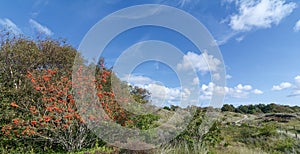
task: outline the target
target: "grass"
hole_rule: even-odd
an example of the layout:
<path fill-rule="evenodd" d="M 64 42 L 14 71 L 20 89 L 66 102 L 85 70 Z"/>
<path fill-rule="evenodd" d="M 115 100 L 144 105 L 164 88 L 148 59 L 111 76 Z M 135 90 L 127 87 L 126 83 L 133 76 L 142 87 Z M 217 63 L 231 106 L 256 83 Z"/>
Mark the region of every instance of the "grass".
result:
<path fill-rule="evenodd" d="M 238 145 L 234 146 L 229 146 L 225 148 L 217 148 L 212 151 L 212 153 L 218 154 L 222 154 L 226 153 L 231 154 L 267 154 L 267 153 L 260 149 L 251 149 L 247 147 L 244 145 L 240 146 L 242 145 Z"/>
<path fill-rule="evenodd" d="M 116 148 L 104 146 L 99 146 L 96 144 L 93 148 L 83 149 L 77 152 L 70 152 L 67 154 L 116 154 L 120 153 L 125 154 L 180 154 L 184 153 L 187 154 L 202 154 L 206 153 L 213 154 L 221 154 L 225 153 L 236 154 L 260 154 L 273 153 L 277 154 L 290 153 L 300 153 L 300 140 L 296 140 L 288 135 L 281 134 L 277 132 L 269 136 L 265 136 L 259 133 L 265 125 L 271 125 L 269 124 L 277 125 L 277 130 L 282 129 L 288 129 L 289 132 L 300 132 L 300 121 L 298 118 L 290 120 L 286 123 L 281 123 L 274 121 L 266 122 L 260 117 L 263 115 L 246 115 L 247 119 L 244 114 L 228 112 L 222 112 L 220 119 L 224 119 L 221 125 L 221 135 L 223 138 L 222 142 L 214 147 L 205 146 L 203 143 L 198 143 L 191 146 L 188 142 L 181 141 L 171 144 L 166 144 L 156 149 L 145 151 L 137 151 L 123 150 Z M 32 148 L 17 147 L 16 149 L 5 149 L 5 147 L 0 147 L 0 153 L 26 153 L 31 154 L 40 153 Z M 164 117 L 157 122 L 162 124 L 167 118 L 172 116 L 172 112 L 168 111 L 160 111 L 156 113 Z M 239 126 L 232 123 L 241 119 L 246 119 L 242 121 Z M 42 153 L 59 153 L 61 152 L 47 150 Z M 295 125 L 296 130 L 293 129 Z"/>

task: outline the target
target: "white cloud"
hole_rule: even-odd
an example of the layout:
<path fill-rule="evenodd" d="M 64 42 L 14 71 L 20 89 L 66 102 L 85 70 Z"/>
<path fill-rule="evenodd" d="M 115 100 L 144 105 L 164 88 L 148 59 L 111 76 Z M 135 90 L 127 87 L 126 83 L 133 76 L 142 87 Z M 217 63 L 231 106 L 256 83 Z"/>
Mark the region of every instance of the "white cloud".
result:
<path fill-rule="evenodd" d="M 238 90 L 251 90 L 252 88 L 252 86 L 250 85 L 245 85 L 243 86 L 242 84 L 238 84 L 235 88 Z"/>
<path fill-rule="evenodd" d="M 299 96 L 300 94 L 300 76 L 297 76 L 294 78 L 295 82 L 294 88 L 291 94 L 289 95 L 288 96 L 288 97 Z"/>
<path fill-rule="evenodd" d="M 122 81 L 125 81 L 132 85 L 140 87 L 145 89 L 149 91 L 151 95 L 150 95 L 152 103 L 158 106 L 163 106 L 171 104 L 176 105 L 180 104 L 182 99 L 188 98 L 191 93 L 189 89 L 185 88 L 182 91 L 180 87 L 175 87 L 173 88 L 165 86 L 160 82 L 145 76 L 131 75 L 125 75 L 127 76 L 121 78 Z M 196 81 L 196 77 L 194 80 Z"/>
<path fill-rule="evenodd" d="M 239 42 L 243 41 L 245 37 L 246 36 L 241 36 L 235 39 L 237 40 L 235 41 Z"/>
<path fill-rule="evenodd" d="M 250 85 L 246 85 L 238 84 L 237 86 L 233 88 L 229 88 L 228 95 L 234 98 L 247 98 L 250 90 L 252 89 L 252 86 Z"/>
<path fill-rule="evenodd" d="M 263 94 L 263 91 L 256 89 L 255 89 L 251 92 L 254 94 L 259 94 L 257 95 L 262 94 Z"/>
<path fill-rule="evenodd" d="M 221 87 L 215 86 L 215 84 L 211 82 L 206 85 L 207 84 L 202 84 L 201 88 L 200 97 L 203 100 L 208 100 L 212 98 L 213 92 L 217 93 L 222 94 L 222 93 L 227 95 L 227 97 L 236 98 L 247 98 L 251 91 L 254 94 L 260 94 L 264 93 L 260 90 L 256 89 L 252 90 L 252 86 L 250 85 L 246 85 L 238 84 L 237 86 L 233 87 Z"/>
<path fill-rule="evenodd" d="M 300 76 L 296 76 L 294 79 L 296 83 L 297 87 L 298 85 L 300 89 Z"/>
<path fill-rule="evenodd" d="M 296 3 L 292 2 L 287 3 L 285 0 L 259 0 L 261 1 L 253 0 L 235 0 L 237 7 L 238 5 L 239 13 L 231 16 L 230 19 L 229 25 L 233 30 L 238 31 L 249 31 L 253 29 L 254 28 L 269 28 L 274 24 L 279 24 L 282 19 L 291 14 L 296 7 Z"/>
<path fill-rule="evenodd" d="M 231 79 L 233 77 L 231 75 L 227 74 L 226 77 L 226 79 Z"/>
<path fill-rule="evenodd" d="M 235 31 L 232 31 L 224 35 L 219 38 L 217 39 L 219 40 L 215 40 L 216 44 L 220 46 L 221 45 L 223 45 L 227 43 L 230 39 L 234 37 L 238 34 L 239 34 L 239 33 Z"/>
<path fill-rule="evenodd" d="M 183 102 L 183 100 L 184 100 L 189 97 L 191 93 L 189 89 L 186 88 L 182 90 L 181 89 L 180 87 L 171 88 L 166 86 L 155 83 L 153 84 L 151 84 L 140 86 L 141 87 L 148 90 L 149 91 L 151 95 L 150 95 L 152 103 L 153 104 L 160 106 L 164 106 L 168 104 L 178 105 L 179 104 Z"/>
<path fill-rule="evenodd" d="M 204 84 L 203 83 L 201 87 L 200 91 L 201 89 L 200 95 L 200 99 L 204 100 L 208 100 L 211 99 L 211 98 L 213 94 L 214 85 L 211 81 L 208 85 Z"/>
<path fill-rule="evenodd" d="M 147 89 L 151 94 L 151 99 L 153 104 L 161 106 L 172 104 L 175 105 L 179 105 L 180 101 L 181 100 L 187 98 L 191 95 L 191 91 L 190 90 L 186 88 L 182 90 L 180 87 L 175 87 L 173 88 L 165 86 L 159 82 L 151 79 L 151 78 L 143 76 L 131 75 L 132 76 L 127 75 L 126 77 L 121 78 L 122 81 L 126 81 L 130 83 L 132 85 L 139 86 L 139 87 Z M 212 98 L 214 91 L 216 95 L 217 94 L 223 94 L 227 95 L 228 98 L 246 98 L 250 95 L 248 94 L 253 94 L 258 95 L 263 93 L 261 90 L 255 89 L 250 85 L 247 85 L 239 84 L 234 87 L 220 87 L 211 82 L 207 83 L 209 84 L 204 84 L 200 85 L 200 93 L 199 91 L 200 97 L 199 95 L 200 100 L 209 100 Z M 199 84 L 199 78 L 194 78 L 193 80 L 193 84 Z M 199 102 L 194 100 L 190 100 L 194 104 L 198 104 L 199 106 Z"/>
<path fill-rule="evenodd" d="M 156 82 L 150 78 L 145 76 L 133 75 L 127 75 L 121 78 L 122 81 L 125 81 L 133 85 L 143 85 L 152 84 Z"/>
<path fill-rule="evenodd" d="M 199 55 L 193 52 L 188 52 L 186 55 L 185 54 L 181 63 L 177 64 L 177 69 L 181 70 L 182 69 L 186 70 L 189 69 L 193 68 L 197 71 L 199 71 L 203 73 L 206 73 L 211 71 L 215 72 L 217 71 L 219 66 L 221 63 L 221 61 L 211 55 L 207 55 L 209 54 L 207 52 L 203 52 L 203 53 Z"/>
<path fill-rule="evenodd" d="M 148 84 L 150 85 L 145 85 L 143 88 L 147 89 L 151 94 L 151 99 L 152 103 L 157 105 L 160 104 L 164 104 L 166 102 L 170 103 L 174 102 L 178 102 L 180 99 L 181 93 L 179 89 L 177 88 L 169 88 L 165 86 L 157 84 Z"/>
<path fill-rule="evenodd" d="M 42 25 L 36 21 L 32 19 L 30 19 L 29 22 L 33 28 L 39 32 L 40 33 L 42 33 L 49 36 L 53 35 L 53 33 L 50 29 L 45 26 Z"/>
<path fill-rule="evenodd" d="M 288 96 L 288 97 L 292 97 L 299 96 L 300 94 L 300 89 L 296 89 L 289 95 Z"/>
<path fill-rule="evenodd" d="M 295 25 L 293 29 L 294 29 L 295 33 L 296 32 L 300 31 L 300 20 L 298 20 Z"/>
<path fill-rule="evenodd" d="M 193 80 L 193 85 L 198 85 L 200 81 L 198 77 L 195 77 Z"/>
<path fill-rule="evenodd" d="M 290 89 L 291 91 L 291 93 L 286 97 L 289 97 L 300 96 L 300 77 L 299 75 L 295 77 L 294 80 L 293 84 L 288 82 L 283 82 L 279 85 L 274 85 L 272 88 L 273 91 L 279 91 L 285 89 Z"/>
<path fill-rule="evenodd" d="M 273 91 L 279 91 L 284 89 L 289 88 L 293 85 L 292 84 L 288 82 L 284 82 L 279 85 L 274 85 L 272 88 Z"/>
<path fill-rule="evenodd" d="M 11 19 L 3 18 L 5 19 L 0 19 L 0 25 L 1 25 L 6 28 L 13 33 L 17 35 L 22 33 L 22 32 L 15 23 L 10 20 Z"/>

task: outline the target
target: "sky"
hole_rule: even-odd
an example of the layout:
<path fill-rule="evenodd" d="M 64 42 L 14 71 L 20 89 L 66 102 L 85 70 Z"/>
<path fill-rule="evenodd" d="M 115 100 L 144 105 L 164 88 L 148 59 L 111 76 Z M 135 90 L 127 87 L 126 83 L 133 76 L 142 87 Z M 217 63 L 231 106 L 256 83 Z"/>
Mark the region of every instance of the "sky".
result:
<path fill-rule="evenodd" d="M 114 12 L 128 7 L 145 4 L 159 4 L 173 7 L 186 12 L 202 23 L 211 34 L 218 46 L 223 59 L 222 60 L 201 50 L 186 37 L 175 31 L 160 26 L 142 26 L 127 30 L 117 36 L 107 45 L 102 53 L 108 66 L 114 66 L 116 61 L 124 51 L 140 42 L 152 40 L 157 40 L 171 44 L 182 52 L 182 57 L 178 62 L 175 69 L 185 69 L 191 63 L 198 77 L 189 81 L 199 86 L 199 100 L 194 103 L 200 106 L 209 102 L 213 95 L 214 84 L 211 78 L 218 78 L 217 72 L 223 61 L 226 71 L 226 86 L 222 88 L 225 93 L 224 103 L 231 104 L 237 106 L 243 104 L 274 103 L 290 105 L 300 105 L 300 1 L 296 0 L 190 0 L 92 0 L 81 1 L 41 0 L 1 0 L 0 5 L 0 28 L 7 28 L 15 34 L 33 37 L 37 35 L 43 35 L 55 38 L 63 38 L 75 48 L 79 48 L 82 41 L 89 30 L 97 23 Z M 140 86 L 149 90 L 154 103 L 160 102 L 164 105 L 179 105 L 180 98 L 190 94 L 191 90 L 182 88 L 175 70 L 167 64 L 155 60 L 151 60 L 138 65 L 129 75 L 119 76 L 131 84 Z M 140 14 L 127 15 L 133 18 Z M 178 19 L 178 24 L 182 24 Z"/>

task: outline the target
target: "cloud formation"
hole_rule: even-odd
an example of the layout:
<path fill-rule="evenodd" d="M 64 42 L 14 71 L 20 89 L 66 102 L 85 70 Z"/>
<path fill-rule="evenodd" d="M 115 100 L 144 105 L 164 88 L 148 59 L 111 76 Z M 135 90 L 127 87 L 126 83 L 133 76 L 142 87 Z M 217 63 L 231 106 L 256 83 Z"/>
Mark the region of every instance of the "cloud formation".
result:
<path fill-rule="evenodd" d="M 5 28 L 6 28 L 13 33 L 17 35 L 20 34 L 22 34 L 22 32 L 20 28 L 18 28 L 18 26 L 13 22 L 9 19 L 5 18 L 4 19 L 0 19 L 0 25 L 4 27 Z"/>
<path fill-rule="evenodd" d="M 254 94 L 259 94 L 257 95 L 262 94 L 263 94 L 263 91 L 256 89 L 255 89 L 251 92 Z"/>
<path fill-rule="evenodd" d="M 214 57 L 212 56 L 214 55 L 208 55 L 208 53 L 206 52 L 201 53 L 203 54 L 199 54 L 199 55 L 193 52 L 188 52 L 187 54 L 183 56 L 183 59 L 181 63 L 177 64 L 177 69 L 182 70 L 182 69 L 187 70 L 193 68 L 197 71 L 204 73 L 211 72 L 209 71 L 215 72 L 217 71 L 221 62 L 220 60 Z"/>
<path fill-rule="evenodd" d="M 297 76 L 294 78 L 296 85 L 300 87 L 300 76 Z"/>
<path fill-rule="evenodd" d="M 295 77 L 294 78 L 294 82 L 290 83 L 291 82 L 282 82 L 282 83 L 278 85 L 274 85 L 272 88 L 273 91 L 279 91 L 285 89 L 290 89 L 291 91 L 292 92 L 288 95 L 286 96 L 289 97 L 300 96 L 300 75 L 299 75 Z"/>
<path fill-rule="evenodd" d="M 274 85 L 272 88 L 273 91 L 278 91 L 292 87 L 292 84 L 288 82 L 282 82 L 282 83 L 278 85 Z"/>
<path fill-rule="evenodd" d="M 291 94 L 287 96 L 289 97 L 300 96 L 300 76 L 296 76 L 294 79 L 295 83 L 294 88 Z"/>
<path fill-rule="evenodd" d="M 294 29 L 295 33 L 296 32 L 300 31 L 300 18 L 296 23 L 293 29 Z"/>
<path fill-rule="evenodd" d="M 53 33 L 50 29 L 45 26 L 42 25 L 36 21 L 32 19 L 30 19 L 29 22 L 32 27 L 38 32 L 49 36 L 53 35 Z"/>
<path fill-rule="evenodd" d="M 231 79 L 233 77 L 231 75 L 227 74 L 226 74 L 225 78 L 227 79 Z"/>
<path fill-rule="evenodd" d="M 270 28 L 273 24 L 278 25 L 281 21 L 284 18 L 291 14 L 296 7 L 296 3 L 292 2 L 288 2 L 288 3 L 284 0 L 259 0 L 261 1 L 253 0 L 235 0 L 235 4 L 237 5 L 238 9 L 238 13 L 231 16 L 230 19 L 229 25 L 233 30 L 238 31 L 249 31 L 255 28 Z"/>
<path fill-rule="evenodd" d="M 127 75 L 121 78 L 122 81 L 126 81 L 131 84 L 139 86 L 142 85 L 152 84 L 156 82 L 155 81 L 148 77 L 139 75 Z"/>
<path fill-rule="evenodd" d="M 156 81 L 150 78 L 145 76 L 135 75 L 128 75 L 126 76 L 121 78 L 122 81 L 125 81 L 132 85 L 140 87 L 145 89 L 149 91 L 151 95 L 151 103 L 158 106 L 166 106 L 171 104 L 174 105 L 178 105 L 180 104 L 182 99 L 189 97 L 191 93 L 188 89 L 183 89 L 179 87 L 168 87 L 162 84 L 158 81 Z M 198 102 L 193 102 L 196 103 Z"/>
<path fill-rule="evenodd" d="M 263 94 L 263 91 L 257 89 L 251 90 L 253 89 L 251 85 L 246 85 L 238 84 L 237 86 L 233 87 L 221 87 L 215 86 L 215 84 L 211 82 L 210 83 L 201 85 L 200 99 L 204 100 L 208 100 L 212 98 L 213 92 L 218 93 L 222 93 L 227 95 L 227 97 L 234 98 L 247 98 L 249 94 L 257 94 L 255 95 Z"/>
<path fill-rule="evenodd" d="M 133 85 L 146 89 L 151 93 L 151 97 L 152 103 L 156 105 L 163 106 L 172 104 L 175 105 L 179 105 L 181 100 L 186 98 L 190 96 L 191 92 L 189 89 L 183 89 L 179 87 L 173 87 L 175 88 L 168 87 L 164 85 L 157 81 L 153 80 L 150 78 L 145 76 L 131 75 L 130 78 L 126 77 L 121 79 L 122 81 L 126 81 Z M 207 83 L 209 84 L 204 84 L 200 85 L 199 97 L 200 101 L 198 100 L 189 100 L 195 105 L 201 105 L 201 100 L 210 100 L 214 94 L 225 94 L 229 98 L 248 98 L 249 94 L 260 95 L 264 92 L 258 89 L 253 89 L 252 85 L 247 85 L 239 84 L 234 87 L 220 87 L 211 82 Z M 200 79 L 196 78 L 192 81 L 198 84 Z"/>

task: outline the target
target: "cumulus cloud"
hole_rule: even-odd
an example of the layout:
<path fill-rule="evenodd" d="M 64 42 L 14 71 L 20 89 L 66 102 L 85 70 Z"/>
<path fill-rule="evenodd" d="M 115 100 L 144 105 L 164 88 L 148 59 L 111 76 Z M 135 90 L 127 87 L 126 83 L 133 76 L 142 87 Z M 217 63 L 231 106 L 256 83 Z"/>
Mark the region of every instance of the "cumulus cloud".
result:
<path fill-rule="evenodd" d="M 300 31 L 300 20 L 298 20 L 295 25 L 293 29 L 294 29 L 295 33 L 296 32 Z"/>
<path fill-rule="evenodd" d="M 300 96 L 300 77 L 299 75 L 295 77 L 294 76 L 294 81 L 292 83 L 288 82 L 282 82 L 282 83 L 278 85 L 274 85 L 272 88 L 273 91 L 279 91 L 285 89 L 290 89 L 291 91 L 292 92 L 288 95 L 286 96 L 289 97 Z"/>
<path fill-rule="evenodd" d="M 235 87 L 231 88 L 227 88 L 229 89 L 228 94 L 230 96 L 234 98 L 247 98 L 249 94 L 249 92 L 252 88 L 252 86 L 250 85 L 245 85 L 239 84 Z"/>
<path fill-rule="evenodd" d="M 153 104 L 159 105 L 161 106 L 166 103 L 171 104 L 172 104 L 175 102 L 179 102 L 181 97 L 181 92 L 179 88 L 170 88 L 162 85 L 156 84 L 148 84 L 150 85 L 146 85 L 142 87 L 146 89 L 151 93 L 151 100 Z"/>
<path fill-rule="evenodd" d="M 151 103 L 160 106 L 164 106 L 168 104 L 178 105 L 183 102 L 183 100 L 189 97 L 191 93 L 189 89 L 185 88 L 186 89 L 180 89 L 182 88 L 178 87 L 173 88 L 162 85 L 156 83 L 152 83 L 154 84 L 150 84 L 141 86 L 139 87 L 146 89 L 150 92 L 151 96 Z"/>
<path fill-rule="evenodd" d="M 185 88 L 183 89 L 179 87 L 168 87 L 148 77 L 135 75 L 130 75 L 120 79 L 128 82 L 132 85 L 138 86 L 142 88 L 147 89 L 151 94 L 151 100 L 153 104 L 160 106 L 168 105 L 172 104 L 175 105 L 179 105 L 180 101 L 191 96 L 192 91 L 191 93 L 190 89 Z M 257 89 L 253 89 L 252 85 L 247 85 L 239 84 L 234 87 L 224 87 L 216 86 L 212 81 L 207 84 L 200 84 L 199 94 L 197 98 L 201 100 L 210 100 L 215 92 L 216 95 L 221 94 L 225 94 L 229 98 L 248 98 L 249 94 L 253 94 L 258 95 L 263 94 L 263 91 Z M 200 105 L 200 102 L 197 100 L 193 100 L 191 99 L 189 103 L 197 105 Z M 194 78 L 193 81 L 194 84 L 199 84 L 199 78 Z"/>
<path fill-rule="evenodd" d="M 226 79 L 231 79 L 233 77 L 231 75 L 227 74 L 226 77 Z"/>
<path fill-rule="evenodd" d="M 251 90 L 252 88 L 252 86 L 250 85 L 245 85 L 243 86 L 242 84 L 238 84 L 235 88 L 238 90 Z"/>
<path fill-rule="evenodd" d="M 208 100 L 211 99 L 211 98 L 213 94 L 214 84 L 211 82 L 209 83 L 206 85 L 207 84 L 202 84 L 201 89 L 200 95 L 200 99 L 204 100 Z"/>
<path fill-rule="evenodd" d="M 262 94 L 264 93 L 260 90 L 256 89 L 252 90 L 253 89 L 251 85 L 246 85 L 238 84 L 237 86 L 233 87 L 221 87 L 215 86 L 215 84 L 211 82 L 206 85 L 207 84 L 202 84 L 201 88 L 200 97 L 201 99 L 206 100 L 211 99 L 213 92 L 218 93 L 226 94 L 228 96 L 226 97 L 237 98 L 247 98 L 250 93 L 257 94 Z"/>
<path fill-rule="evenodd" d="M 13 22 L 9 19 L 5 18 L 4 19 L 0 19 L 0 25 L 4 27 L 5 28 L 6 28 L 13 33 L 17 35 L 20 34 L 22 34 L 22 32 L 20 28 L 18 28 L 18 26 Z"/>
<path fill-rule="evenodd" d="M 274 24 L 276 25 L 280 23 L 282 19 L 291 14 L 296 7 L 296 3 L 292 2 L 287 2 L 284 0 L 259 0 L 261 1 L 253 0 L 235 0 L 236 4 L 238 8 L 238 13 L 231 16 L 230 15 L 230 20 L 229 25 L 233 30 L 238 31 L 249 31 L 253 29 L 254 28 L 269 28 Z"/>
<path fill-rule="evenodd" d="M 47 27 L 42 25 L 36 21 L 32 19 L 30 19 L 29 22 L 32 27 L 37 31 L 40 33 L 42 33 L 49 36 L 53 35 L 53 32 Z"/>
<path fill-rule="evenodd" d="M 278 91 L 292 87 L 292 84 L 288 82 L 282 82 L 282 83 L 278 85 L 274 85 L 272 88 L 273 91 Z"/>
<path fill-rule="evenodd" d="M 193 52 L 188 52 L 186 55 L 185 54 L 181 63 L 177 64 L 177 69 L 181 70 L 182 69 L 186 70 L 189 69 L 193 68 L 197 71 L 204 73 L 211 72 L 209 71 L 215 72 L 218 70 L 219 66 L 221 63 L 221 61 L 213 56 L 214 55 L 208 55 L 208 53 L 206 52 L 201 53 L 203 54 L 199 54 L 199 55 Z"/>
<path fill-rule="evenodd" d="M 122 81 L 125 81 L 132 85 L 137 86 L 143 88 L 147 90 L 151 93 L 151 103 L 158 106 L 164 106 L 172 104 L 173 105 L 179 105 L 184 99 L 189 97 L 191 93 L 190 89 L 185 88 L 183 89 L 179 87 L 168 87 L 162 84 L 161 82 L 157 81 L 145 76 L 133 75 L 125 75 L 127 76 L 121 78 Z M 197 79 L 195 77 L 195 83 Z M 192 102 L 195 103 L 199 103 L 197 102 Z"/>
<path fill-rule="evenodd" d="M 256 89 L 255 89 L 251 92 L 254 94 L 259 94 L 257 95 L 262 94 L 263 94 L 263 91 Z"/>
<path fill-rule="evenodd" d="M 294 78 L 296 85 L 300 87 L 300 76 L 297 76 Z"/>
<path fill-rule="evenodd" d="M 296 76 L 294 79 L 295 83 L 294 88 L 291 94 L 289 95 L 288 96 L 288 97 L 299 96 L 300 96 L 300 76 Z"/>

